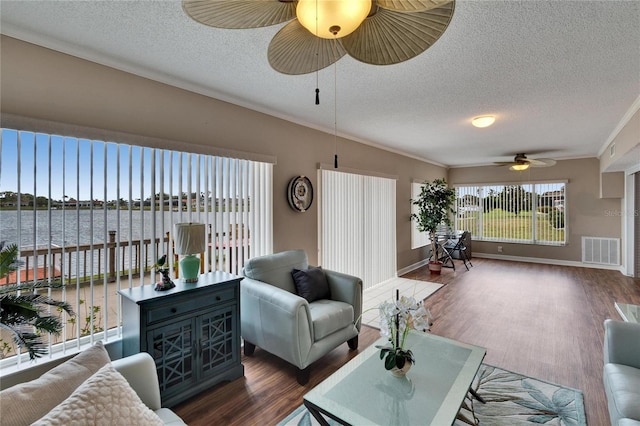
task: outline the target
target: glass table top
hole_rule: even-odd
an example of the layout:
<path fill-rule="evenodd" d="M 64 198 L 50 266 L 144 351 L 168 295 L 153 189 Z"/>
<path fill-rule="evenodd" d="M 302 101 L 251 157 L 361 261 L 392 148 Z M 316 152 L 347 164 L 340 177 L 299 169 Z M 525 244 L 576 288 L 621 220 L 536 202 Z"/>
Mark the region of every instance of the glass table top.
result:
<path fill-rule="evenodd" d="M 416 361 L 404 378 L 395 377 L 385 369 L 376 346 L 387 344 L 386 338 L 380 339 L 304 396 L 305 402 L 311 403 L 321 411 L 334 417 L 347 424 L 411 425 L 420 424 L 452 424 L 472 381 L 486 353 L 485 349 L 438 336 L 411 331 L 407 339 L 407 348 L 412 350 Z"/>
<path fill-rule="evenodd" d="M 620 303 L 616 302 L 615 305 L 616 309 L 621 316 L 624 321 L 631 322 L 640 323 L 640 306 L 631 304 Z"/>

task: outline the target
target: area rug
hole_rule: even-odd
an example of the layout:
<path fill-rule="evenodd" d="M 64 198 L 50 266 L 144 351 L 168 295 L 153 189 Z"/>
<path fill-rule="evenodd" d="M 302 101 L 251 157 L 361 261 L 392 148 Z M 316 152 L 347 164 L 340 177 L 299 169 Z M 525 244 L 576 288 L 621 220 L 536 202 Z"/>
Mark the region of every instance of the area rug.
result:
<path fill-rule="evenodd" d="M 419 280 L 408 279 L 400 277 L 394 277 L 371 288 L 365 289 L 363 293 L 363 308 L 362 323 L 375 328 L 379 328 L 379 312 L 377 308 L 382 302 L 392 300 L 395 294 L 396 290 L 399 290 L 401 295 L 414 297 L 417 300 L 425 300 L 443 286 L 442 284 Z"/>
<path fill-rule="evenodd" d="M 477 425 L 486 426 L 546 425 L 565 426 L 586 426 L 583 395 L 581 391 L 522 375 L 486 364 L 482 364 L 472 385 L 473 389 L 487 402 L 483 404 L 476 399 L 466 398 L 455 422 L 455 426 Z M 304 407 L 300 406 L 282 421 L 277 426 L 316 426 L 317 422 Z M 339 424 L 329 419 L 330 426 Z"/>

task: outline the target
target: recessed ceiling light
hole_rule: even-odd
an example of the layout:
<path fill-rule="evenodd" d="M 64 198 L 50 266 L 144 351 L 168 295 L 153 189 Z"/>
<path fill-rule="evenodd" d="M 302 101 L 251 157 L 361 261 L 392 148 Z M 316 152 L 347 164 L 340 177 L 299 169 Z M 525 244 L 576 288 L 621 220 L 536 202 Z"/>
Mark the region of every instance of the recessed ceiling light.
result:
<path fill-rule="evenodd" d="M 488 115 L 486 116 L 482 116 L 476 117 L 472 119 L 472 123 L 475 127 L 482 128 L 487 127 L 491 125 L 495 122 L 495 116 Z"/>

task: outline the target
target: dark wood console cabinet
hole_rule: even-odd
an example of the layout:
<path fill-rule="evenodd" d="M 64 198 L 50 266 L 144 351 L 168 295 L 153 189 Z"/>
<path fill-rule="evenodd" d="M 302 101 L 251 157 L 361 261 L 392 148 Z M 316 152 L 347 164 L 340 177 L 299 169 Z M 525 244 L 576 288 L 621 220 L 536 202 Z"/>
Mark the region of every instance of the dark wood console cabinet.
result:
<path fill-rule="evenodd" d="M 242 278 L 223 272 L 218 271 L 200 275 L 198 283 L 184 283 L 176 281 L 176 287 L 166 291 L 155 291 L 152 285 L 120 290 L 123 302 L 123 357 L 144 351 L 152 355 L 156 363 L 163 406 L 170 407 L 222 381 L 229 381 L 244 376 L 244 370 L 240 355 L 240 324 L 239 319 L 240 297 L 239 284 Z"/>

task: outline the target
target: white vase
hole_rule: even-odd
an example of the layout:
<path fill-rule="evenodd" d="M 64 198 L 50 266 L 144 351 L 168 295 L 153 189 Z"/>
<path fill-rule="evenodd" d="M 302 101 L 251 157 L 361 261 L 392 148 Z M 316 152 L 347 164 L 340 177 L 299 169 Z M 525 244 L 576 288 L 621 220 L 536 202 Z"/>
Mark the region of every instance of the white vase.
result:
<path fill-rule="evenodd" d="M 396 367 L 394 367 L 390 370 L 389 370 L 393 376 L 398 377 L 404 377 L 406 374 L 410 369 L 412 365 L 410 362 L 405 362 L 405 365 L 400 369 Z"/>

